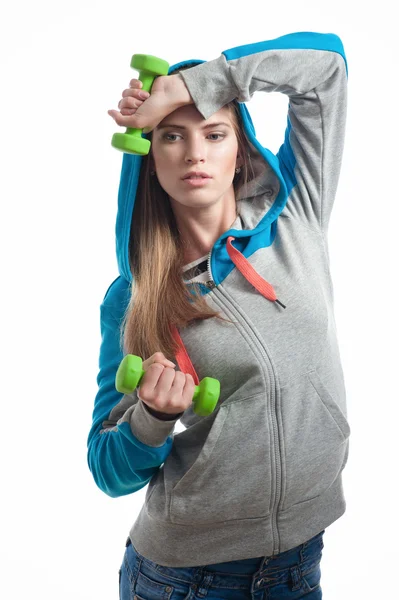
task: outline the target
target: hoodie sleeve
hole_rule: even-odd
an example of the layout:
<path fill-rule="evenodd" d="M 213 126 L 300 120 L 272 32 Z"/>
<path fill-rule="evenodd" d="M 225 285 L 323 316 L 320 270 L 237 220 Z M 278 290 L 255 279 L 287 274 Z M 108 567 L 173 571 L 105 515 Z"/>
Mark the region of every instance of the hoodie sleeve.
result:
<path fill-rule="evenodd" d="M 199 112 L 207 119 L 226 104 L 234 99 L 240 102 L 248 102 L 256 91 L 271 92 L 282 92 L 288 96 L 288 115 L 284 141 L 277 154 L 281 171 L 288 188 L 287 212 L 293 217 L 302 219 L 312 228 L 326 232 L 338 184 L 344 144 L 347 101 L 347 66 L 343 45 L 338 35 L 327 33 L 300 32 L 290 34 L 271 40 L 237 47 L 223 52 L 220 57 L 180 72 Z"/>
<path fill-rule="evenodd" d="M 132 493 L 144 487 L 165 461 L 172 448 L 172 433 L 176 422 L 181 415 L 172 420 L 161 420 L 149 413 L 135 391 L 130 395 L 124 395 L 116 390 L 115 385 L 116 372 L 123 357 L 123 353 L 120 347 L 119 332 L 120 319 L 116 318 L 105 298 L 100 308 L 101 318 L 101 343 L 99 357 L 98 390 L 95 398 L 92 425 L 88 437 L 88 452 L 87 457 L 89 468 L 98 487 L 112 498 Z"/>

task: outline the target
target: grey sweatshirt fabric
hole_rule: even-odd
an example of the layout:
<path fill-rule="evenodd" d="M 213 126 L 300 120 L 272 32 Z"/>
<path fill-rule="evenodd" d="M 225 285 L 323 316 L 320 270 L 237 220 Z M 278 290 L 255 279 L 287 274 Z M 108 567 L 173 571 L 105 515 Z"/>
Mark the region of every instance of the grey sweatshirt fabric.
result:
<path fill-rule="evenodd" d="M 256 175 L 239 197 L 239 215 L 229 231 L 217 241 L 210 254 L 209 277 L 213 282 L 206 294 L 208 304 L 234 323 L 211 319 L 193 323 L 179 332 L 200 380 L 209 375 L 221 381 L 221 396 L 216 411 L 206 418 L 197 416 L 190 407 L 180 418 L 187 430 L 174 434 L 175 421 L 162 422 L 150 415 L 136 393 L 125 397 L 115 406 L 103 430 L 129 425 L 131 433 L 145 446 L 160 447 L 168 438 L 173 440 L 168 456 L 149 482 L 144 505 L 130 531 L 131 541 L 142 555 L 162 565 L 173 567 L 196 566 L 275 554 L 288 550 L 310 539 L 342 516 L 346 508 L 341 476 L 348 458 L 350 429 L 347 417 L 346 393 L 334 315 L 334 296 L 328 257 L 328 224 L 336 193 L 343 152 L 347 97 L 347 69 L 341 40 L 333 34 L 311 34 L 306 32 L 232 49 L 217 57 L 180 73 L 200 113 L 207 119 L 233 98 L 244 104 L 257 92 L 281 92 L 289 96 L 288 119 L 284 142 L 276 156 L 262 146 L 251 132 L 251 157 Z M 285 309 L 261 295 L 236 267 L 227 263 L 226 240 L 232 234 L 241 251 L 258 274 L 272 284 Z M 117 324 L 123 313 L 119 299 L 128 295 L 127 280 L 122 276 L 115 281 L 104 300 L 104 309 L 111 311 Z"/>

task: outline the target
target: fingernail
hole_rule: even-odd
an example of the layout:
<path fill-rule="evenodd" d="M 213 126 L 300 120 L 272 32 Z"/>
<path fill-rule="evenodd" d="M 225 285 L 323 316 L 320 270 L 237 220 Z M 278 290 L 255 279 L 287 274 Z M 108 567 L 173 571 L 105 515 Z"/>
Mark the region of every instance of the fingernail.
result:
<path fill-rule="evenodd" d="M 149 93 L 145 92 L 146 91 L 142 91 L 140 92 L 139 93 L 139 97 L 143 99 L 145 99 L 149 97 Z"/>

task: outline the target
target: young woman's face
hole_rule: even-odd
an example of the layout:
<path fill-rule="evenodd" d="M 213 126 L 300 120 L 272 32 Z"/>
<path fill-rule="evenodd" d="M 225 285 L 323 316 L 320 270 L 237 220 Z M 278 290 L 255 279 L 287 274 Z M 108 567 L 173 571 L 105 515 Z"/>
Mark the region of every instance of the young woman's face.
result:
<path fill-rule="evenodd" d="M 212 205 L 227 194 L 234 194 L 233 181 L 237 165 L 238 144 L 228 108 L 224 107 L 205 120 L 194 105 L 187 105 L 176 110 L 165 117 L 153 131 L 151 148 L 156 174 L 160 185 L 173 200 L 188 207 L 204 207 Z M 187 172 L 199 171 L 205 173 L 210 177 L 204 179 L 184 180 Z"/>

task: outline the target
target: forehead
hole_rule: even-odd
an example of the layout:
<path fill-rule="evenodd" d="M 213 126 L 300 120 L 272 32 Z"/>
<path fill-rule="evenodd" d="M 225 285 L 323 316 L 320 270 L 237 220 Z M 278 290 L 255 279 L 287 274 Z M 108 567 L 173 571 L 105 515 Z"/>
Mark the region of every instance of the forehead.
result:
<path fill-rule="evenodd" d="M 217 123 L 224 122 L 230 125 L 232 124 L 230 116 L 230 112 L 228 108 L 224 106 L 218 111 L 213 114 L 206 121 L 193 103 L 179 108 L 169 114 L 155 127 L 156 130 L 169 124 L 180 125 L 186 127 L 196 127 L 200 128 L 212 123 Z"/>

